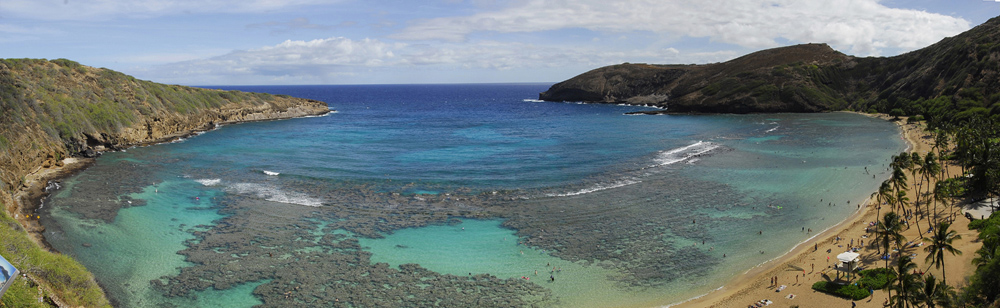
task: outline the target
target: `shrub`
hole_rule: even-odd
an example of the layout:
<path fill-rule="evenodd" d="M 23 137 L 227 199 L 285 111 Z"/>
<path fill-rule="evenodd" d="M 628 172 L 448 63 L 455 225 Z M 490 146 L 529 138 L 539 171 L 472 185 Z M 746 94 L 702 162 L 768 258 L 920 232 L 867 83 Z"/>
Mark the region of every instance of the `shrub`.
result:
<path fill-rule="evenodd" d="M 877 269 L 864 270 L 859 272 L 860 279 L 857 282 L 860 288 L 865 289 L 883 289 L 888 286 L 891 280 L 895 278 L 895 276 L 891 269 L 881 268 L 875 268 Z"/>
<path fill-rule="evenodd" d="M 869 296 L 870 294 L 869 290 L 861 288 L 856 284 L 840 285 L 826 281 L 819 281 L 814 283 L 812 287 L 815 290 L 840 297 L 856 300 L 860 300 Z"/>

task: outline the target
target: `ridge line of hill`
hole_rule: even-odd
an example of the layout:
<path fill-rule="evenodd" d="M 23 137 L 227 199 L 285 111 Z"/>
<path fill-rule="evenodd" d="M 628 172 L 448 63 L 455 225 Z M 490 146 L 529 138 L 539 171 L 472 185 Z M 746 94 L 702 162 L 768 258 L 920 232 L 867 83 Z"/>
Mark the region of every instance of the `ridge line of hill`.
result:
<path fill-rule="evenodd" d="M 923 116 L 932 124 L 970 117 L 975 114 L 1000 114 L 1000 42 L 1000 16 L 972 29 L 924 48 L 892 57 L 856 57 L 843 54 L 824 44 L 805 44 L 762 50 L 725 62 L 700 65 L 660 65 L 625 63 L 597 68 L 556 84 L 539 95 L 539 99 L 549 101 L 566 101 L 654 106 L 665 110 L 653 113 L 749 113 L 849 111 L 895 113 L 899 115 Z"/>

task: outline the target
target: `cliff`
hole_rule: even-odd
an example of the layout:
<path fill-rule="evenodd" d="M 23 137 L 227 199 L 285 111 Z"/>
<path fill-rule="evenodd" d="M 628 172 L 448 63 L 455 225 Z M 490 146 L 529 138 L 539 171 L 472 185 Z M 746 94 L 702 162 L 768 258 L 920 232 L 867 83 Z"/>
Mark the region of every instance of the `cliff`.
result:
<path fill-rule="evenodd" d="M 0 228 L 23 229 L 31 234 L 37 245 L 44 245 L 39 234 L 42 230 L 35 220 L 24 218 L 32 212 L 45 184 L 46 176 L 38 176 L 37 171 L 60 166 L 67 157 L 93 157 L 104 151 L 160 142 L 214 127 L 219 124 L 250 121 L 280 119 L 329 113 L 329 109 L 325 102 L 278 95 L 215 90 L 160 84 L 137 79 L 108 69 L 87 67 L 68 60 L 0 59 L 0 204 L 4 204 L 5 216 L 17 218 L 19 226 L 0 224 Z M 59 282 L 45 281 L 60 276 L 59 269 L 46 270 L 37 269 L 28 271 L 42 286 L 55 292 L 55 302 L 71 305 L 101 305 L 102 300 L 88 301 L 70 287 L 60 290 Z M 0 249 L 8 259 L 29 260 L 34 258 L 7 255 L 25 253 Z M 78 287 L 86 282 L 73 282 Z"/>
<path fill-rule="evenodd" d="M 722 63 L 699 65 L 674 65 L 622 64 L 598 68 L 554 85 L 538 97 L 544 101 L 577 101 L 597 103 L 621 103 L 658 106 L 670 113 L 747 113 L 770 112 L 816 112 L 847 110 L 889 112 L 898 108 L 902 114 L 936 117 L 928 120 L 944 120 L 992 111 L 1000 99 L 1000 19 L 994 18 L 980 26 L 922 49 L 894 57 L 855 57 L 842 54 L 823 44 L 805 44 L 759 51 Z"/>
<path fill-rule="evenodd" d="M 0 108 L 4 117 L 0 120 L 0 185 L 0 191 L 9 194 L 23 184 L 23 177 L 37 167 L 56 165 L 65 157 L 76 156 L 92 157 L 98 152 L 158 142 L 193 132 L 213 128 L 216 124 L 276 119 L 325 114 L 330 109 L 322 102 L 279 95 L 215 90 L 161 84 L 140 80 L 108 69 L 87 67 L 68 60 L 0 59 Z M 12 202 L 4 202 L 11 213 Z"/>

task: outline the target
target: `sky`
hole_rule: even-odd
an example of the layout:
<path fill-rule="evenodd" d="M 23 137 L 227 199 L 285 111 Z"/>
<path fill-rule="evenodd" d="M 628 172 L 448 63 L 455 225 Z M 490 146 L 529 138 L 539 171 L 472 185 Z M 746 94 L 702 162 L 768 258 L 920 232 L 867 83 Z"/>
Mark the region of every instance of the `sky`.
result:
<path fill-rule="evenodd" d="M 105 67 L 151 81 L 189 85 L 381 84 L 558 82 L 601 66 L 621 63 L 694 64 L 721 62 L 758 50 L 803 43 L 826 43 L 845 54 L 859 56 L 892 56 L 918 49 L 976 26 L 1000 14 L 1000 0 L 533 0 L 285 0 L 0 0 L 0 58 L 66 58 L 92 67 Z"/>

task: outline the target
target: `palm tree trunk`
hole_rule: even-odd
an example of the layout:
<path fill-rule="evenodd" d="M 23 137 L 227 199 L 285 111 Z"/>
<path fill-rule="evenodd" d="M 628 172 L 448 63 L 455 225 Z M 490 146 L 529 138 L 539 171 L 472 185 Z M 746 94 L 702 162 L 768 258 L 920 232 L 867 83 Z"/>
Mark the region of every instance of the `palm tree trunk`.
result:
<path fill-rule="evenodd" d="M 945 272 L 946 266 L 942 266 L 941 268 L 942 272 L 942 283 L 945 284 L 946 284 L 946 276 Z"/>
<path fill-rule="evenodd" d="M 928 229 L 931 230 L 933 226 L 933 224 L 936 224 L 936 220 L 938 219 L 937 210 L 936 212 L 936 207 L 935 205 L 935 209 L 933 212 L 934 217 L 934 221 L 931 221 L 930 216 L 931 213 L 928 213 L 928 218 L 927 216 L 928 224 Z M 928 199 L 933 199 L 933 195 L 931 195 L 931 191 L 930 189 L 931 185 L 930 176 L 933 174 L 928 174 L 927 178 L 926 176 L 927 182 L 927 191 Z M 929 212 L 931 211 L 930 206 L 925 204 L 925 209 Z"/>

